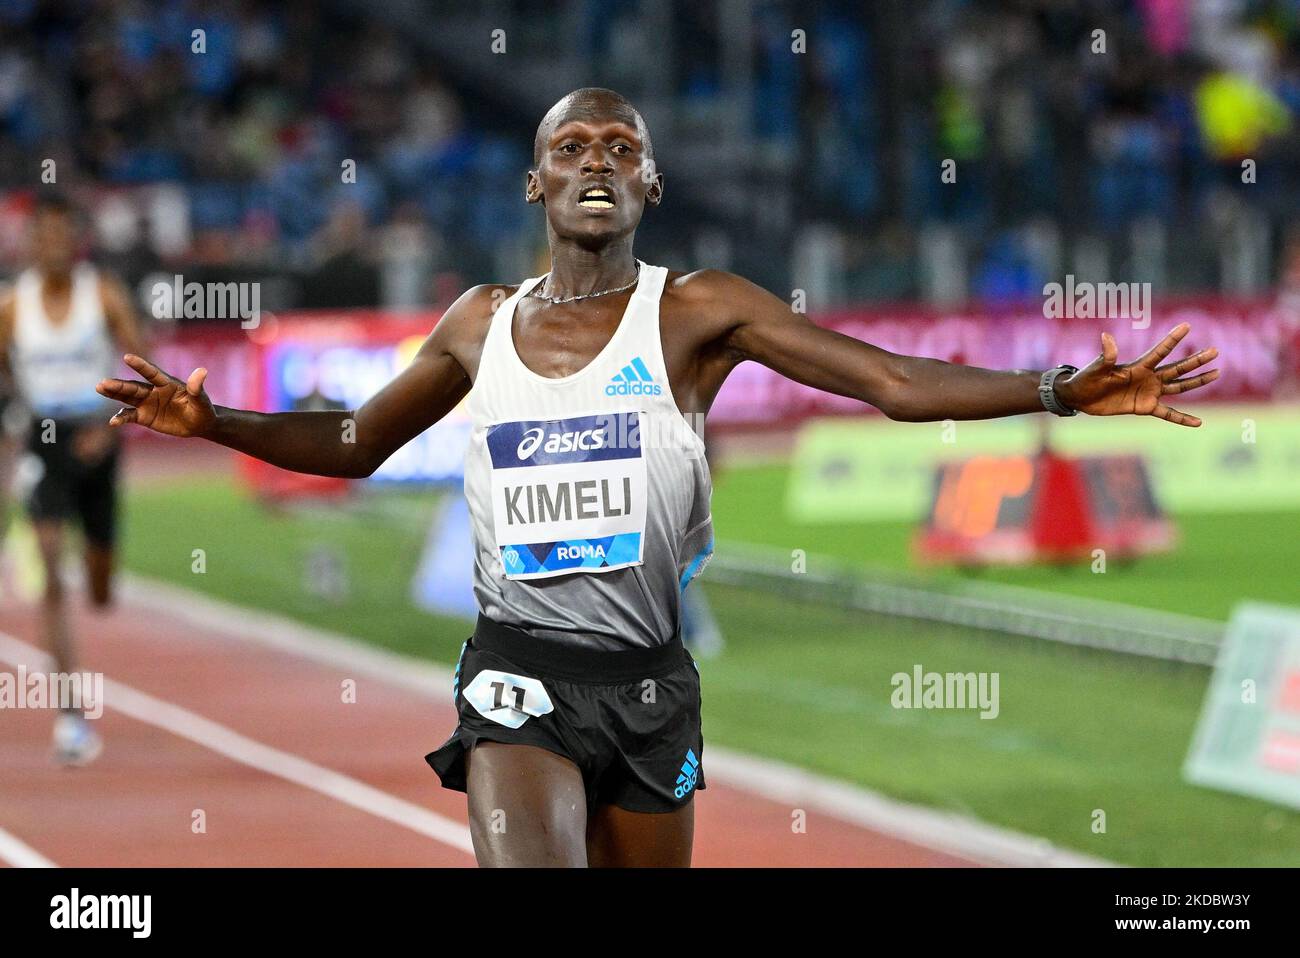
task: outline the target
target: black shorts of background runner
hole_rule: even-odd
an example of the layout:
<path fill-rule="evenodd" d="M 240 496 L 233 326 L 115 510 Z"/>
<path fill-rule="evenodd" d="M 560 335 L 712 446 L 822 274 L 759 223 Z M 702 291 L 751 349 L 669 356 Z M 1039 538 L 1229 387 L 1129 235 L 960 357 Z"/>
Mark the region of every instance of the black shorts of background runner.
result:
<path fill-rule="evenodd" d="M 589 808 L 608 803 L 633 812 L 667 813 L 682 807 L 705 785 L 702 769 L 701 698 L 698 668 L 678 638 L 662 647 L 613 652 L 571 646 L 538 639 L 480 616 L 473 635 L 463 647 L 452 690 L 460 721 L 450 739 L 425 758 L 447 789 L 466 791 L 465 754 L 481 741 L 538 746 L 570 759 L 582 773 Z M 541 715 L 530 714 L 516 729 L 487 717 L 498 711 L 517 723 L 520 713 L 510 705 L 526 693 L 514 683 L 499 681 L 496 674 L 540 681 L 552 708 Z M 476 699 L 486 707 L 486 716 L 465 694 L 484 672 Z M 484 694 L 494 681 L 501 687 L 490 692 L 496 701 L 484 703 Z M 525 713 L 537 706 L 523 703 Z"/>
<path fill-rule="evenodd" d="M 83 461 L 75 452 L 76 435 L 83 429 L 104 426 L 101 420 L 75 420 L 35 420 L 32 425 L 27 449 L 41 461 L 42 473 L 28 497 L 27 508 L 31 521 L 77 519 L 88 543 L 107 548 L 114 544 L 117 530 L 117 479 L 121 445 L 115 435 L 103 456 L 89 462 Z"/>

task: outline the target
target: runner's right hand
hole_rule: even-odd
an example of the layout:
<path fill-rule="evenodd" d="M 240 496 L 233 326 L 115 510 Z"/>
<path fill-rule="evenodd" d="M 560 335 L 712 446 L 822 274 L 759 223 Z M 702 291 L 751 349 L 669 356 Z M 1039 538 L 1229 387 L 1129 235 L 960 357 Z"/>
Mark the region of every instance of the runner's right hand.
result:
<path fill-rule="evenodd" d="M 201 437 L 215 425 L 216 415 L 213 406 L 202 387 L 208 373 L 205 368 L 194 369 L 186 382 L 171 376 L 141 357 L 127 353 L 123 361 L 142 376 L 145 382 L 108 379 L 101 381 L 96 388 L 101 395 L 132 408 L 123 408 L 112 417 L 109 424 L 115 426 L 133 422 L 163 434 L 179 437 Z"/>

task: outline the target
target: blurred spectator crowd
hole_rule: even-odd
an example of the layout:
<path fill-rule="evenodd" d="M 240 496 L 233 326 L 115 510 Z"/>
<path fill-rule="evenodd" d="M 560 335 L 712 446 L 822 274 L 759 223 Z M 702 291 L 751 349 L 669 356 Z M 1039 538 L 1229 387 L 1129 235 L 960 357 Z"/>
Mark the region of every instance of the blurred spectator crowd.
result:
<path fill-rule="evenodd" d="M 673 37 L 669 91 L 673 114 L 708 116 L 708 103 L 748 106 L 726 135 L 764 162 L 738 167 L 730 187 L 787 212 L 776 230 L 701 215 L 689 202 L 654 212 L 671 229 L 649 234 L 645 256 L 672 265 L 732 265 L 775 288 L 795 285 L 808 248 L 824 244 L 835 281 L 823 301 L 1031 297 L 1068 270 L 1175 290 L 1251 293 L 1276 280 L 1296 254 L 1291 222 L 1300 192 L 1300 0 L 922 0 L 868 4 L 818 0 L 799 5 L 754 0 L 743 30 L 744 101 L 734 99 L 737 27 L 719 3 L 666 0 Z M 279 0 L 0 0 L 0 279 L 19 266 L 24 209 L 51 159 L 60 184 L 87 201 L 100 254 L 133 279 L 180 269 L 276 274 L 267 308 L 443 304 L 472 282 L 511 280 L 521 242 L 540 244 L 539 220 L 520 200 L 536 116 L 494 110 L 492 92 L 439 67 L 427 34 L 399 28 L 361 4 Z M 589 70 L 556 77 L 560 89 L 608 80 L 636 101 L 657 45 L 645 32 L 647 3 L 611 10 L 588 0 L 544 3 L 488 3 L 497 16 L 528 19 L 543 42 L 577 20 Z M 695 264 L 709 230 L 763 254 Z M 795 29 L 805 31 L 806 57 L 790 52 Z M 439 4 L 432 4 L 426 32 L 436 35 Z"/>
<path fill-rule="evenodd" d="M 932 0 L 921 5 L 914 53 L 919 92 L 902 100 L 920 108 L 899 124 L 902 176 L 911 185 L 901 214 L 910 221 L 947 221 L 988 236 L 972 269 L 971 288 L 982 299 L 1040 291 L 1043 281 L 1042 235 L 1096 239 L 1114 250 L 1109 270 L 1125 280 L 1155 279 L 1158 286 L 1251 293 L 1277 277 L 1278 252 L 1285 246 L 1300 192 L 1300 3 L 1295 0 L 1025 0 L 997 3 Z M 953 189 L 929 173 L 950 157 L 960 171 Z M 1222 244 L 1250 245 L 1256 239 L 1266 248 L 1245 264 Z"/>
<path fill-rule="evenodd" d="M 49 159 L 58 185 L 88 207 L 101 255 L 136 279 L 151 271 L 177 268 L 284 271 L 297 279 L 279 306 L 417 305 L 447 295 L 429 283 L 448 267 L 473 276 L 491 271 L 493 245 L 525 219 L 517 195 L 530 154 L 520 136 L 467 123 L 464 104 L 412 44 L 377 22 L 314 2 L 258 0 L 0 0 L 0 222 L 19 223 Z M 0 275 L 12 271 L 21 256 L 21 229 L 0 240 Z"/>

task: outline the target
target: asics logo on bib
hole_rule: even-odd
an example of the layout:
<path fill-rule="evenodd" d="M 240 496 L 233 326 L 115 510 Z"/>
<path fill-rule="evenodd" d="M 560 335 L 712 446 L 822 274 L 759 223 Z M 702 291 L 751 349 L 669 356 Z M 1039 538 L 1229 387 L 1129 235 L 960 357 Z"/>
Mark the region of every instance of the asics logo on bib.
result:
<path fill-rule="evenodd" d="M 657 396 L 662 395 L 662 386 L 653 382 L 653 377 L 641 357 L 637 356 L 612 378 L 610 384 L 605 387 L 605 394 L 609 396 Z"/>
<path fill-rule="evenodd" d="M 641 417 L 636 411 L 548 420 L 504 422 L 488 427 L 487 443 L 493 468 L 534 468 L 555 465 L 570 465 L 641 457 Z"/>
<path fill-rule="evenodd" d="M 673 794 L 679 799 L 683 798 L 693 790 L 698 780 L 699 761 L 693 751 L 689 748 L 676 781 L 676 787 Z"/>
<path fill-rule="evenodd" d="M 548 453 L 570 452 L 576 450 L 592 450 L 604 448 L 608 443 L 604 428 L 587 429 L 579 431 L 557 432 L 548 434 L 543 427 L 535 427 L 526 431 L 516 450 L 518 460 L 527 460 L 540 446 Z"/>

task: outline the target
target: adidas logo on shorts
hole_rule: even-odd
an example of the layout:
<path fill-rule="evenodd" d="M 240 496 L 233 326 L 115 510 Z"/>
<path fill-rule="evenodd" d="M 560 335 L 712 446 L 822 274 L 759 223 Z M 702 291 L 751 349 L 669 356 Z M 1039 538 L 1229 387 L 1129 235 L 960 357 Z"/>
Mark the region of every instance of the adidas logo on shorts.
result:
<path fill-rule="evenodd" d="M 637 355 L 618 373 L 612 377 L 610 384 L 604 388 L 607 396 L 619 396 L 662 395 L 662 386 L 654 382 L 652 376 L 641 357 Z"/>
<path fill-rule="evenodd" d="M 680 800 L 692 791 L 698 780 L 699 761 L 692 750 L 688 749 L 685 760 L 681 767 L 680 773 L 677 778 L 674 794 Z"/>

